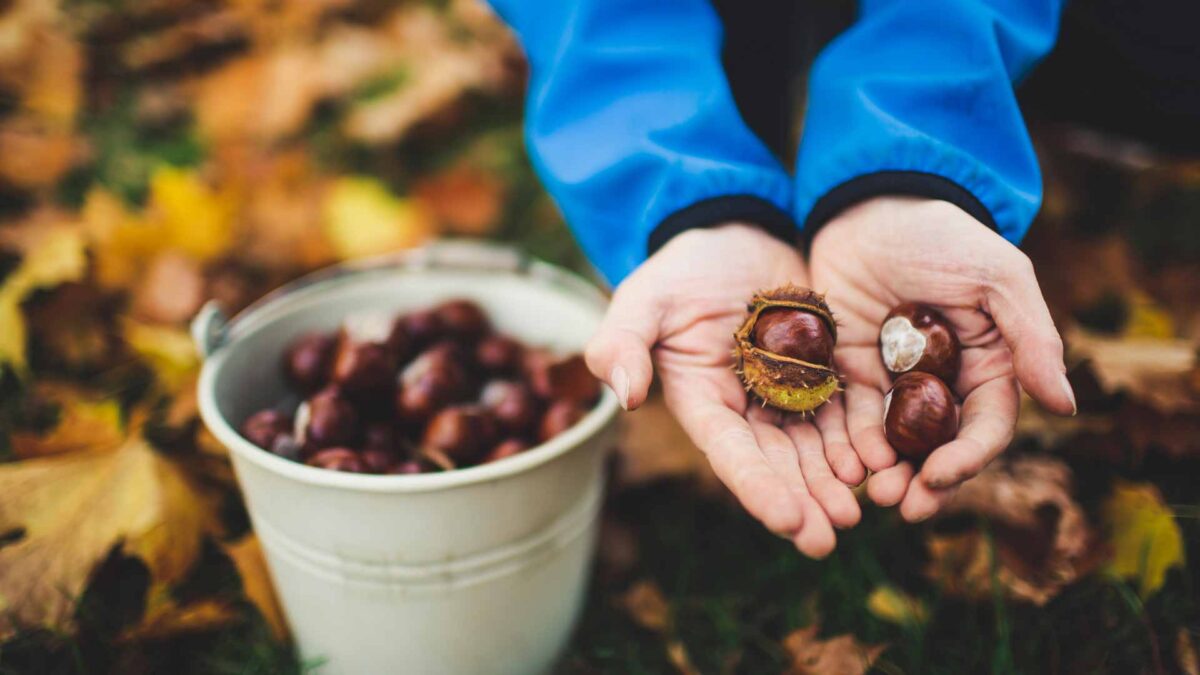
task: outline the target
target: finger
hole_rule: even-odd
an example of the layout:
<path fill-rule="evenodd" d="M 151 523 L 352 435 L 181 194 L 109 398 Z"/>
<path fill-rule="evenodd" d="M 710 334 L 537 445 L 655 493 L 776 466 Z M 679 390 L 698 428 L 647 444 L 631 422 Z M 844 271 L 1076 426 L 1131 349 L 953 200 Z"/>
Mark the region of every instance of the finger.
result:
<path fill-rule="evenodd" d="M 910 482 L 904 497 L 900 504 L 899 511 L 902 517 L 908 522 L 913 523 L 924 521 L 938 512 L 953 496 L 960 489 L 958 485 L 944 489 L 934 489 L 925 484 L 918 476 Z"/>
<path fill-rule="evenodd" d="M 836 397 L 817 410 L 815 417 L 815 426 L 819 432 L 827 461 L 834 474 L 844 483 L 850 486 L 858 486 L 866 477 L 866 469 L 852 447 L 846 425 L 846 417 L 844 405 L 841 397 Z"/>
<path fill-rule="evenodd" d="M 834 549 L 836 545 L 836 534 L 829 518 L 812 496 L 805 495 L 800 499 L 805 515 L 804 524 L 800 530 L 793 538 L 793 543 L 801 553 L 811 558 L 822 559 L 828 556 Z"/>
<path fill-rule="evenodd" d="M 886 440 L 884 432 L 883 395 L 879 390 L 871 386 L 854 383 L 850 383 L 844 393 L 848 433 L 853 448 L 865 466 L 873 471 L 881 471 L 896 464 L 897 455 Z"/>
<path fill-rule="evenodd" d="M 1032 397 L 1052 412 L 1067 415 L 1076 414 L 1076 403 L 1074 393 L 1067 379 L 1063 355 L 1063 343 L 1040 290 L 1033 267 L 1027 257 L 1014 250 L 1015 255 L 986 293 L 987 308 L 1013 354 L 1014 370 L 1020 383 Z"/>
<path fill-rule="evenodd" d="M 716 475 L 733 493 L 746 510 L 773 532 L 791 537 L 800 529 L 804 521 L 803 507 L 792 488 L 768 463 L 746 419 L 726 406 L 710 388 L 689 380 L 681 382 L 664 382 L 664 393 L 669 407 L 691 439 L 707 457 Z"/>
<path fill-rule="evenodd" d="M 1007 447 L 1013 437 L 1019 406 L 1019 392 L 1012 378 L 1000 378 L 983 384 L 969 394 L 963 404 L 960 430 L 955 440 L 933 451 L 926 460 L 920 472 L 921 480 L 933 489 L 948 488 L 978 474 L 999 454 Z"/>
<path fill-rule="evenodd" d="M 645 401 L 653 376 L 650 350 L 657 340 L 661 316 L 657 299 L 639 286 L 636 279 L 632 278 L 617 290 L 599 328 L 586 347 L 585 358 L 591 372 L 613 390 L 621 406 L 627 410 L 634 410 Z"/>
<path fill-rule="evenodd" d="M 848 486 L 835 475 L 831 469 L 822 446 L 822 437 L 814 425 L 802 420 L 793 419 L 788 422 L 785 427 L 798 454 L 803 478 L 809 492 L 828 516 L 828 520 L 835 526 L 843 529 L 852 527 L 858 523 L 861 516 L 861 510 L 853 493 Z"/>
<path fill-rule="evenodd" d="M 908 462 L 903 462 L 873 474 L 867 479 L 867 495 L 873 502 L 882 507 L 890 507 L 900 503 L 904 497 L 913 478 L 915 468 Z"/>

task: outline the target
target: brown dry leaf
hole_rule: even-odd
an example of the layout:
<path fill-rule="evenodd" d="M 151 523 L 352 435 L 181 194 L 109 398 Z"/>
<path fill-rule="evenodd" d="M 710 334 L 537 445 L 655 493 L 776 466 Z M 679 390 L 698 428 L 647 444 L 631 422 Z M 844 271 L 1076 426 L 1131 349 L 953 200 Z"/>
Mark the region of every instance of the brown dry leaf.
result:
<path fill-rule="evenodd" d="M 46 224 L 24 234 L 29 236 L 17 247 L 23 254 L 22 261 L 4 280 L 0 288 L 0 365 L 7 363 L 23 374 L 26 368 L 26 328 L 21 303 L 35 290 L 53 287 L 65 282 L 79 280 L 86 273 L 87 263 L 83 234 L 74 226 Z"/>
<path fill-rule="evenodd" d="M 998 460 L 976 477 L 966 482 L 940 515 L 973 514 L 988 518 L 993 531 L 998 568 L 996 577 L 1009 596 L 1043 605 L 1064 587 L 1095 567 L 1101 558 L 1097 535 L 1073 495 L 1073 478 L 1069 467 L 1056 457 L 1030 455 Z M 950 535 L 932 535 L 928 541 L 931 559 L 925 574 L 952 591 L 975 597 L 987 597 L 991 590 L 992 568 L 991 548 L 981 532 L 973 531 Z"/>
<path fill-rule="evenodd" d="M 461 163 L 442 172 L 418 181 L 413 189 L 413 195 L 426 204 L 435 217 L 447 231 L 467 235 L 478 236 L 487 234 L 493 230 L 497 224 L 504 202 L 504 184 L 495 174 L 466 163 Z"/>
<path fill-rule="evenodd" d="M 660 392 L 656 390 L 638 410 L 622 415 L 622 437 L 618 449 L 620 461 L 616 478 L 621 485 L 637 485 L 671 477 L 696 479 L 705 492 L 719 491 L 721 485 L 701 451 L 695 446 L 668 410 Z"/>
<path fill-rule="evenodd" d="M 203 534 L 219 531 L 214 500 L 196 490 L 183 474 L 139 436 L 132 436 L 115 448 L 28 460 L 0 466 L 0 532 L 20 535 L 0 550 L 0 635 L 20 626 L 67 627 L 75 604 L 94 566 L 119 544 L 125 554 L 142 558 L 157 583 L 178 583 L 188 571 L 200 549 Z"/>
<path fill-rule="evenodd" d="M 288 45 L 272 51 L 252 53 L 229 62 L 200 82 L 197 88 L 194 110 L 201 133 L 218 142 L 243 140 L 274 141 L 296 133 L 303 125 L 321 94 L 318 79 L 311 76 L 317 66 L 313 52 L 304 47 Z"/>
<path fill-rule="evenodd" d="M 1200 657 L 1191 638 L 1190 631 L 1185 627 L 1180 627 L 1176 635 L 1175 646 L 1176 661 L 1181 672 L 1187 675 L 1200 675 Z"/>
<path fill-rule="evenodd" d="M 119 300 L 106 295 L 97 285 L 85 282 L 63 283 L 36 303 L 25 306 L 31 342 L 40 358 L 55 365 L 56 370 L 80 373 L 96 373 L 114 367 L 123 354 L 123 349 L 113 323 Z"/>
<path fill-rule="evenodd" d="M 201 50 L 212 50 L 223 45 L 231 45 L 246 38 L 246 29 L 237 12 L 231 9 L 217 9 L 201 14 L 194 14 L 185 20 L 169 23 L 161 30 L 141 36 L 124 44 L 120 57 L 125 66 L 132 70 L 142 70 L 172 63 L 185 61 L 188 57 Z"/>
<path fill-rule="evenodd" d="M 633 621 L 643 628 L 657 632 L 664 632 L 668 629 L 670 621 L 670 608 L 667 600 L 655 582 L 648 580 L 643 580 L 635 583 L 623 594 L 617 600 L 618 604 L 625 610 Z"/>
<path fill-rule="evenodd" d="M 1125 392 L 1137 400 L 1152 406 L 1163 413 L 1200 414 L 1200 397 L 1190 388 L 1189 377 L 1196 364 L 1197 345 L 1188 340 L 1145 338 L 1112 338 L 1095 335 L 1078 328 L 1067 330 L 1066 337 L 1070 358 L 1075 361 L 1087 361 L 1101 387 L 1109 393 Z"/>
<path fill-rule="evenodd" d="M 699 675 L 700 671 L 692 664 L 685 646 L 680 640 L 672 640 L 668 644 L 666 649 L 668 660 L 681 675 Z"/>
<path fill-rule="evenodd" d="M 238 610 L 226 600 L 214 598 L 206 598 L 180 606 L 173 602 L 151 603 L 140 623 L 121 632 L 116 641 L 125 643 L 149 641 L 176 638 L 182 634 L 212 631 L 232 623 L 239 618 Z"/>
<path fill-rule="evenodd" d="M 200 265 L 192 258 L 176 250 L 167 250 L 159 253 L 151 259 L 143 276 L 133 289 L 132 310 L 134 315 L 154 323 L 183 323 L 192 318 L 205 299 L 205 281 Z"/>
<path fill-rule="evenodd" d="M 862 675 L 868 671 L 885 649 L 887 645 L 865 645 L 857 641 L 854 635 L 846 634 L 822 640 L 818 638 L 819 626 L 815 624 L 796 630 L 784 638 L 783 646 L 793 660 L 785 675 Z"/>
<path fill-rule="evenodd" d="M 234 543 L 225 545 L 225 551 L 233 561 L 238 570 L 245 595 L 257 608 L 267 622 L 275 637 L 282 641 L 288 638 L 289 630 L 272 583 L 259 541 L 255 535 L 251 534 Z"/>
<path fill-rule="evenodd" d="M 99 396 L 63 382 L 40 381 L 35 384 L 32 396 L 36 400 L 57 405 L 59 409 L 58 420 L 54 427 L 42 435 L 25 431 L 12 433 L 9 438 L 13 454 L 21 460 L 64 453 L 115 447 L 124 437 L 119 403 L 110 396 Z"/>
<path fill-rule="evenodd" d="M 19 189 L 47 188 L 56 184 L 72 166 L 79 153 L 80 143 L 72 130 L 56 125 L 48 125 L 42 120 L 25 117 L 5 119 L 0 125 L 0 181 Z"/>

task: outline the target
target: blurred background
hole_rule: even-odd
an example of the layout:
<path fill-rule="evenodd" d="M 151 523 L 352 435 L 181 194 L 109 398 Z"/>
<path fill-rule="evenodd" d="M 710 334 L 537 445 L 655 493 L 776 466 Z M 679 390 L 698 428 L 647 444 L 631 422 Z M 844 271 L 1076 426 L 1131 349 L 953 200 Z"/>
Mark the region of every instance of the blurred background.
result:
<path fill-rule="evenodd" d="M 373 0 L 6 0 L 0 3 L 0 673 L 293 673 L 311 664 L 296 663 L 224 451 L 197 422 L 194 386 L 198 362 L 185 324 L 210 297 L 232 312 L 279 284 L 327 264 L 452 236 L 510 240 L 549 260 L 586 272 L 586 264 L 528 166 L 519 129 L 525 66 L 515 41 L 484 5 L 470 0 L 387 2 Z M 588 609 L 561 673 L 901 673 L 1024 672 L 1199 673 L 1200 483 L 1200 161 L 1054 118 L 1031 121 L 1046 175 L 1046 205 L 1026 244 L 1065 338 L 1081 415 L 1063 421 L 1025 405 L 1018 439 L 1006 457 L 968 485 L 943 516 L 919 526 L 903 526 L 891 512 L 870 509 L 828 561 L 808 561 L 740 513 L 656 400 L 626 420 Z"/>

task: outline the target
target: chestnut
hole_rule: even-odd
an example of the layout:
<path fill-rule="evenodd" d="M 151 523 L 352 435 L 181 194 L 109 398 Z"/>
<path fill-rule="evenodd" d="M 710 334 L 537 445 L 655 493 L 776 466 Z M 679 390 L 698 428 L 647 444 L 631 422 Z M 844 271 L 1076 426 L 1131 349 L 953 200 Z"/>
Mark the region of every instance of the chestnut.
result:
<path fill-rule="evenodd" d="M 431 309 L 426 309 L 413 312 L 398 318 L 395 332 L 404 334 L 410 350 L 419 350 L 428 347 L 444 335 L 444 328 L 440 319 L 435 311 Z"/>
<path fill-rule="evenodd" d="M 538 442 L 545 442 L 565 431 L 574 425 L 586 415 L 586 410 L 579 406 L 578 402 L 563 399 L 553 402 L 543 415 L 538 428 Z"/>
<path fill-rule="evenodd" d="M 313 467 L 337 471 L 356 473 L 366 473 L 366 467 L 357 452 L 345 447 L 331 447 L 319 451 L 312 455 L 305 463 Z"/>
<path fill-rule="evenodd" d="M 438 410 L 448 404 L 462 400 L 470 394 L 470 378 L 455 350 L 446 345 L 438 345 L 423 352 L 399 374 L 395 398 L 395 409 L 400 418 L 407 422 L 422 422 L 428 419 Z"/>
<path fill-rule="evenodd" d="M 909 372 L 898 377 L 884 400 L 884 426 L 886 439 L 896 452 L 907 459 L 919 462 L 937 448 L 953 440 L 958 432 L 958 416 L 955 397 L 945 382 L 933 375 L 922 372 Z"/>
<path fill-rule="evenodd" d="M 498 444 L 487 454 L 482 463 L 490 463 L 519 454 L 532 446 L 526 441 L 519 438 L 509 438 L 502 441 Z"/>
<path fill-rule="evenodd" d="M 507 336 L 499 334 L 491 334 L 479 341 L 475 350 L 475 359 L 476 363 L 494 375 L 512 375 L 519 371 L 524 355 L 524 347 L 517 341 Z"/>
<path fill-rule="evenodd" d="M 333 336 L 322 333 L 310 333 L 300 337 L 291 344 L 285 354 L 283 364 L 285 375 L 294 388 L 304 394 L 308 394 L 317 391 L 327 383 L 337 342 Z"/>
<path fill-rule="evenodd" d="M 584 406 L 593 405 L 600 393 L 600 383 L 590 372 L 582 356 L 574 355 L 564 358 L 557 358 L 545 351 L 529 351 L 525 360 L 525 375 L 535 394 L 544 399 L 573 401 Z"/>
<path fill-rule="evenodd" d="M 459 466 L 477 462 L 494 444 L 498 435 L 497 424 L 490 412 L 479 406 L 461 405 L 446 408 L 441 411 L 429 422 L 422 439 L 422 449 L 441 452 Z"/>
<path fill-rule="evenodd" d="M 885 367 L 894 375 L 909 372 L 925 372 L 936 376 L 951 385 L 956 381 L 961 361 L 961 347 L 957 334 L 946 318 L 933 308 L 917 303 L 906 303 L 896 307 L 885 317 L 880 334 L 880 348 Z"/>
<path fill-rule="evenodd" d="M 504 432 L 514 435 L 522 435 L 529 431 L 538 420 L 539 404 L 529 387 L 523 383 L 499 380 L 487 383 L 481 392 L 479 402 L 490 411 Z"/>
<path fill-rule="evenodd" d="M 751 342 L 757 347 L 771 353 L 817 365 L 828 366 L 833 363 L 834 338 L 824 318 L 812 312 L 788 307 L 777 307 L 762 311 L 755 323 Z"/>
<path fill-rule="evenodd" d="M 244 421 L 240 429 L 241 435 L 256 446 L 271 451 L 278 438 L 289 436 L 292 430 L 293 420 L 286 414 L 274 409 L 266 409 L 253 414 Z"/>
<path fill-rule="evenodd" d="M 359 421 L 357 412 L 351 403 L 335 388 L 326 388 L 314 395 L 298 408 L 295 422 L 297 439 L 304 445 L 314 448 L 323 448 L 335 446 L 353 446 L 359 435 Z"/>
<path fill-rule="evenodd" d="M 434 312 L 444 331 L 448 336 L 462 340 L 476 340 L 482 337 L 491 330 L 491 324 L 485 312 L 479 305 L 472 301 L 464 299 L 449 300 L 434 308 Z"/>
<path fill-rule="evenodd" d="M 292 461 L 302 461 L 304 454 L 304 446 L 299 442 L 290 434 L 277 436 L 269 449 L 273 454 Z"/>
<path fill-rule="evenodd" d="M 393 384 L 396 367 L 396 361 L 393 351 L 383 342 L 355 342 L 347 336 L 340 341 L 334 364 L 332 378 L 347 394 L 359 396 L 386 393 Z"/>
<path fill-rule="evenodd" d="M 385 473 L 396 475 L 400 475 L 419 474 L 425 472 L 424 466 L 418 460 L 407 460 L 389 468 Z"/>

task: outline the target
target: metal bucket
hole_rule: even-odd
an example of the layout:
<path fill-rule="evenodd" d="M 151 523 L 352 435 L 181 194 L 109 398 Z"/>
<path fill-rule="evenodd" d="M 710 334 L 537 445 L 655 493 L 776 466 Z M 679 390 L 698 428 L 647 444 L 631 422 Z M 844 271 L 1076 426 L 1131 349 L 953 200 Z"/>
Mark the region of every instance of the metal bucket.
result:
<path fill-rule="evenodd" d="M 548 671 L 566 643 L 582 607 L 595 542 L 604 481 L 604 455 L 615 444 L 617 403 L 610 391 L 579 424 L 542 445 L 501 462 L 444 473 L 417 475 L 359 475 L 317 469 L 276 457 L 243 439 L 234 428 L 250 413 L 275 404 L 287 394 L 277 363 L 288 342 L 310 330 L 333 330 L 347 314 L 363 311 L 404 312 L 458 296 L 473 299 L 488 311 L 498 329 L 534 345 L 579 352 L 600 321 L 607 301 L 595 287 L 562 269 L 524 257 L 511 249 L 483 244 L 443 243 L 383 260 L 333 268 L 276 291 L 228 322 L 213 306 L 204 308 L 192 328 L 206 360 L 199 381 L 199 407 L 206 426 L 228 448 L 281 603 L 303 659 L 321 662 L 320 674 L 432 673 L 528 674 Z"/>

